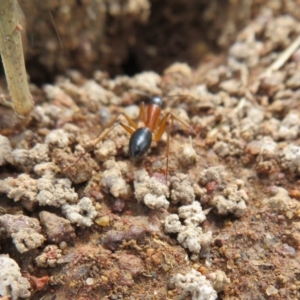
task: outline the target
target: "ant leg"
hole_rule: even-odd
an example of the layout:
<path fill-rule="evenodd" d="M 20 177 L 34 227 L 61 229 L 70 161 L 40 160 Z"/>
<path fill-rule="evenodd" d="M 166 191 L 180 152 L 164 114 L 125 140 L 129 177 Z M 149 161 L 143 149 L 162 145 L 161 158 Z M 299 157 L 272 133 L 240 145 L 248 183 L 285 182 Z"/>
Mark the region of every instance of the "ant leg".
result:
<path fill-rule="evenodd" d="M 158 141 L 160 140 L 164 132 L 167 132 L 167 137 L 166 156 L 166 183 L 169 169 L 169 155 L 170 135 L 170 127 L 174 126 L 173 125 L 174 120 L 178 121 L 180 123 L 186 127 L 189 128 L 191 127 L 185 122 L 180 119 L 171 113 L 167 113 L 161 121 L 160 125 L 158 129 L 158 130 L 154 136 L 153 140 L 157 142 Z M 171 121 L 171 125 L 170 123 Z"/>
<path fill-rule="evenodd" d="M 162 120 L 159 127 L 157 132 L 154 136 L 153 140 L 157 142 L 158 141 L 160 140 L 162 136 L 165 131 L 167 132 L 167 137 L 166 156 L 166 184 L 167 184 L 169 169 L 169 154 L 170 136 L 170 119 L 173 124 L 173 120 L 172 115 L 171 113 L 168 113 Z"/>
<path fill-rule="evenodd" d="M 175 120 L 182 124 L 184 126 L 190 129 L 190 127 L 187 123 L 183 121 L 179 118 L 173 114 L 171 113 L 167 113 L 162 120 L 161 119 L 160 125 L 157 132 L 154 137 L 154 141 L 156 141 L 156 142 L 160 140 L 164 132 L 165 132 L 168 125 L 168 122 L 171 121 L 173 126 L 173 121 Z"/>
<path fill-rule="evenodd" d="M 122 124 L 119 122 L 117 122 L 117 120 L 121 115 L 125 117 L 130 126 L 136 130 L 137 128 L 138 130 L 138 127 L 136 123 L 127 115 L 124 113 L 120 113 L 120 114 L 111 120 L 104 128 L 105 129 L 110 127 L 115 123 L 117 123 Z"/>
<path fill-rule="evenodd" d="M 166 114 L 168 115 L 169 114 L 171 115 L 172 127 L 173 125 L 173 121 L 175 120 L 180 123 L 190 131 L 190 134 L 195 134 L 195 132 L 193 128 L 187 123 L 179 118 L 175 115 L 171 113 Z"/>
<path fill-rule="evenodd" d="M 65 168 L 64 170 L 66 170 L 75 165 L 88 153 L 92 150 L 95 149 L 96 145 L 107 137 L 110 132 L 118 125 L 120 125 L 131 135 L 133 134 L 138 127 L 137 126 L 126 114 L 122 113 L 121 113 L 105 126 L 105 129 L 109 128 L 108 131 L 98 137 L 91 147 L 78 157 L 78 159 L 73 163 Z M 120 115 L 123 115 L 126 119 L 128 122 L 133 128 L 121 122 L 117 121 Z"/>
<path fill-rule="evenodd" d="M 188 124 L 184 121 L 179 118 L 175 115 L 171 113 L 170 112 L 172 121 L 172 123 L 174 119 L 175 120 L 180 123 L 185 127 L 189 129 L 191 129 L 190 125 Z"/>
<path fill-rule="evenodd" d="M 167 185 L 168 181 L 169 166 L 169 153 L 170 137 L 170 124 L 168 121 L 166 124 L 167 139 L 166 154 L 166 183 Z M 172 119 L 171 119 L 172 121 L 174 120 Z"/>

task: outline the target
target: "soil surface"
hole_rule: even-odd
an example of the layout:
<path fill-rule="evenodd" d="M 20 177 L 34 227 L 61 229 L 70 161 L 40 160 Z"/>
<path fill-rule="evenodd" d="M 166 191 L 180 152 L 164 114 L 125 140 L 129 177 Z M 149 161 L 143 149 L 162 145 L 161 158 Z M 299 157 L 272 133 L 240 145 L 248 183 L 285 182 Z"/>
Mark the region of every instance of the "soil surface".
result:
<path fill-rule="evenodd" d="M 300 166 L 300 50 L 296 50 L 280 68 L 269 68 L 300 34 L 300 24 L 296 16 L 276 14 L 270 9 L 264 9 L 240 32 L 226 54 L 208 57 L 195 69 L 184 63 L 173 63 L 160 75 L 154 72 L 142 72 L 132 77 L 122 75 L 111 79 L 105 72 L 96 71 L 92 79 L 75 70 L 68 71 L 66 75 L 57 77 L 55 82 L 38 87 L 32 84 L 31 91 L 35 105 L 29 119 L 21 122 L 8 107 L 0 107 L 0 265 L 4 275 L 0 275 L 0 299 L 56 299 L 189 299 L 196 300 L 225 299 L 229 300 L 300 299 L 300 188 L 299 184 Z M 142 158 L 134 159 L 129 156 L 129 139 L 136 126 L 144 126 L 139 120 L 139 108 L 148 103 L 156 95 L 163 100 L 162 118 L 169 115 L 168 123 L 159 123 L 153 137 L 161 130 L 166 132 Z"/>

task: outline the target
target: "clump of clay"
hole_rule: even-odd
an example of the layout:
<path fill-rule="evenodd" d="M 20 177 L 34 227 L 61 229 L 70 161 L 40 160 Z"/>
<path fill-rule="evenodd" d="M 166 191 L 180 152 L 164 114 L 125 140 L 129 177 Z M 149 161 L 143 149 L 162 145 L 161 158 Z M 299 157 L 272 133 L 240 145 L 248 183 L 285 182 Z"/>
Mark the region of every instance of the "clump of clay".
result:
<path fill-rule="evenodd" d="M 127 171 L 127 167 L 126 163 L 122 162 L 116 162 L 112 160 L 110 160 L 103 164 L 106 170 L 103 173 L 101 179 L 101 183 L 102 187 L 105 192 L 110 192 L 113 196 L 117 198 L 119 197 L 123 199 L 127 199 L 130 196 L 131 192 L 130 187 L 123 178 L 122 173 L 126 173 Z"/>
<path fill-rule="evenodd" d="M 47 104 L 42 106 L 36 105 L 33 110 L 32 115 L 33 119 L 36 120 L 37 123 L 39 127 L 53 127 L 61 113 L 62 109 L 59 107 L 55 105 L 49 104 Z"/>
<path fill-rule="evenodd" d="M 108 139 L 110 140 L 104 140 L 104 141 L 97 144 L 94 151 L 96 159 L 101 162 L 104 162 L 114 158 L 116 156 L 117 152 L 117 147 L 115 141 Z"/>
<path fill-rule="evenodd" d="M 300 174 L 300 147 L 293 144 L 289 144 L 289 145 L 285 147 L 279 155 L 282 167 L 287 170 L 291 172 L 296 174 L 296 175 Z"/>
<path fill-rule="evenodd" d="M 128 87 L 130 87 L 134 94 L 134 91 L 138 91 L 144 93 L 148 95 L 160 95 L 161 93 L 161 89 L 160 91 L 159 85 L 161 81 L 161 77 L 156 73 L 151 71 L 147 71 L 136 75 L 131 78 L 130 78 L 126 76 L 120 76 L 116 77 L 116 79 L 110 81 L 110 89 L 115 90 L 119 90 L 121 89 L 128 90 Z"/>
<path fill-rule="evenodd" d="M 212 232 L 210 231 L 203 233 L 202 228 L 191 225 L 187 226 L 183 226 L 178 234 L 177 240 L 182 246 L 190 251 L 195 254 L 199 253 L 202 247 L 208 247 L 211 241 L 212 237 Z"/>
<path fill-rule="evenodd" d="M 279 139 L 290 140 L 294 140 L 298 137 L 300 120 L 298 113 L 292 112 L 290 112 L 282 121 L 280 127 L 279 126 L 278 137 Z"/>
<path fill-rule="evenodd" d="M 39 205 L 43 206 L 47 205 L 59 207 L 67 203 L 73 203 L 77 202 L 78 198 L 77 194 L 71 186 L 71 181 L 66 178 L 59 179 L 54 177 L 50 175 L 45 175 L 37 180 L 37 187 L 39 192 L 36 198 L 39 204 Z"/>
<path fill-rule="evenodd" d="M 285 189 L 281 187 L 276 187 L 276 189 L 273 189 L 277 192 L 272 197 L 266 198 L 263 200 L 263 204 L 267 205 L 275 212 L 284 214 L 290 219 L 295 215 L 297 210 L 300 209 L 300 205 L 298 201 L 290 197 L 288 191 Z"/>
<path fill-rule="evenodd" d="M 212 285 L 214 289 L 218 293 L 219 293 L 224 290 L 225 286 L 227 286 L 231 282 L 230 278 L 228 278 L 224 272 L 220 270 L 216 270 L 215 272 L 209 274 L 208 278 Z"/>
<path fill-rule="evenodd" d="M 258 173 L 263 174 L 270 174 L 276 170 L 277 166 L 276 160 L 278 155 L 278 147 L 277 143 L 274 142 L 271 137 L 264 137 L 262 140 L 256 143 L 256 148 L 258 148 L 258 155 L 256 160 L 257 162 L 256 168 Z M 248 145 L 248 150 L 250 149 L 251 151 L 251 144 L 250 147 Z M 254 143 L 252 141 L 252 145 L 256 142 L 255 140 Z"/>
<path fill-rule="evenodd" d="M 0 270 L 1 268 L 0 277 L 0 296 L 7 296 L 13 300 L 17 300 L 20 298 L 28 298 L 31 294 L 30 290 L 31 286 L 28 280 L 21 275 L 20 269 L 17 263 L 7 255 L 0 255 Z"/>
<path fill-rule="evenodd" d="M 193 201 L 192 204 L 179 207 L 178 212 L 180 218 L 183 219 L 184 219 L 184 224 L 188 226 L 189 225 L 194 225 L 196 226 L 203 222 L 206 218 L 202 210 L 202 208 L 199 202 L 197 201 Z"/>
<path fill-rule="evenodd" d="M 203 185 L 205 185 L 209 182 L 213 181 L 217 183 L 221 183 L 225 178 L 226 177 L 226 173 L 224 167 L 222 166 L 215 166 L 207 169 L 202 170 L 199 174 L 199 183 Z"/>
<path fill-rule="evenodd" d="M 70 145 L 74 143 L 76 141 L 79 134 L 79 128 L 76 126 L 72 124 L 65 124 L 63 128 L 59 129 L 52 130 L 46 137 L 45 140 L 45 145 L 46 143 L 49 147 L 56 148 L 65 148 Z"/>
<path fill-rule="evenodd" d="M 85 151 L 79 144 L 75 148 L 75 154 L 70 154 L 66 152 L 62 149 L 57 148 L 53 150 L 52 155 L 53 160 L 60 169 L 63 175 L 64 175 L 76 184 L 82 183 L 88 180 L 92 177 L 93 170 L 97 169 L 98 167 L 95 161 L 91 158 L 89 153 L 88 153 L 78 161 L 79 156 Z"/>
<path fill-rule="evenodd" d="M 259 143 L 259 151 L 257 159 L 257 161 L 262 161 L 277 157 L 278 145 L 269 137 L 264 137 Z"/>
<path fill-rule="evenodd" d="M 60 87 L 56 85 L 56 86 L 49 84 L 45 84 L 43 87 L 44 93 L 45 91 L 46 97 L 51 101 L 49 102 L 54 102 L 63 103 L 64 105 L 71 106 L 75 106 L 75 104 L 72 98 L 63 91 Z"/>
<path fill-rule="evenodd" d="M 185 167 L 190 165 L 194 163 L 196 159 L 196 152 L 191 143 L 187 143 L 180 146 L 177 153 L 177 157 L 179 161 L 180 164 Z"/>
<path fill-rule="evenodd" d="M 21 253 L 23 253 L 36 248 L 40 246 L 44 243 L 45 239 L 41 233 L 42 229 L 37 219 L 28 217 L 23 215 L 14 215 L 6 214 L 1 216 L 0 217 L 0 222 L 1 234 L 4 238 L 11 237 L 17 249 Z"/>
<path fill-rule="evenodd" d="M 102 105 L 106 105 L 110 102 L 110 98 L 114 97 L 113 96 L 113 93 L 105 89 L 95 81 L 93 80 L 87 80 L 83 86 L 82 87 L 83 91 L 86 93 L 87 97 L 87 101 L 94 104 L 93 106 L 95 107 L 94 111 L 99 109 L 101 104 Z M 91 104 L 88 105 L 91 106 Z"/>
<path fill-rule="evenodd" d="M 182 297 L 186 298 L 191 295 L 192 300 L 213 300 L 217 299 L 217 292 L 213 288 L 209 280 L 207 280 L 205 276 L 193 269 L 185 275 L 179 274 L 174 275 L 171 280 L 178 288 L 182 289 Z"/>
<path fill-rule="evenodd" d="M 32 178 L 26 174 L 22 174 L 15 178 L 10 177 L 4 180 L 0 180 L 0 192 L 5 194 L 16 201 L 21 201 L 23 206 L 32 211 L 37 203 L 42 206 L 47 205 L 59 207 L 66 203 L 74 203 L 78 201 L 78 196 L 71 187 L 71 181 L 65 177 L 60 179 L 53 176 L 56 174 L 50 171 L 45 170 L 45 175 L 38 179 L 37 180 Z M 43 173 L 43 168 L 35 169 L 39 172 Z"/>
<path fill-rule="evenodd" d="M 14 165 L 15 165 L 21 169 L 29 171 L 31 171 L 33 167 L 37 164 L 44 162 L 48 162 L 50 159 L 49 154 L 49 150 L 48 145 L 44 144 L 39 144 L 38 142 L 33 148 L 29 150 L 25 149 L 17 149 L 13 150 L 14 161 Z"/>
<path fill-rule="evenodd" d="M 233 66 L 246 64 L 248 67 L 252 67 L 258 64 L 263 46 L 262 42 L 256 40 L 255 35 L 255 30 L 254 26 L 247 26 L 247 28 L 243 30 L 240 34 L 240 36 L 235 43 L 231 46 L 229 50 L 229 54 L 228 63 Z"/>
<path fill-rule="evenodd" d="M 164 184 L 159 181 L 156 177 L 150 177 L 145 170 L 140 170 L 135 172 L 134 191 L 136 199 L 140 202 L 144 202 L 148 207 L 152 209 L 165 208 L 169 208 L 169 203 L 166 198 L 169 194 L 168 187 Z"/>
<path fill-rule="evenodd" d="M 62 250 L 60 249 L 55 245 L 49 245 L 45 247 L 42 254 L 36 257 L 35 260 L 36 264 L 40 267 L 44 267 L 45 268 L 49 266 L 50 267 L 54 267 L 57 265 L 57 261 L 62 257 Z"/>
<path fill-rule="evenodd" d="M 164 223 L 164 228 L 165 232 L 170 233 L 178 233 L 177 240 L 182 246 L 190 251 L 194 254 L 199 254 L 201 248 L 208 248 L 212 238 L 212 232 L 210 231 L 203 233 L 202 228 L 198 225 L 203 222 L 206 218 L 202 210 L 200 203 L 195 200 L 192 204 L 179 207 L 178 214 L 172 214 L 166 217 Z M 183 221 L 184 225 L 181 224 L 180 219 L 180 217 Z"/>
<path fill-rule="evenodd" d="M 36 198 L 38 191 L 37 184 L 37 180 L 33 179 L 28 175 L 24 173 L 18 176 L 17 178 L 9 177 L 3 180 L 0 180 L 0 193 L 5 193 L 8 198 L 12 199 L 16 202 L 21 201 L 23 206 L 29 210 L 33 210 L 37 202 Z"/>
<path fill-rule="evenodd" d="M 188 204 L 192 203 L 195 199 L 194 189 L 193 188 L 190 180 L 188 175 L 180 173 L 179 173 L 170 178 L 171 188 L 171 201 L 174 205 L 180 202 L 182 204 Z"/>
<path fill-rule="evenodd" d="M 53 177 L 58 173 L 60 172 L 59 168 L 55 163 L 51 162 L 42 162 L 44 163 L 36 164 L 33 169 L 33 170 L 35 174 L 41 177 L 45 175 L 51 176 Z"/>
<path fill-rule="evenodd" d="M 176 214 L 172 214 L 168 216 L 167 216 L 165 220 L 164 221 L 164 229 L 166 233 L 177 233 L 181 231 L 183 226 L 180 221 L 179 216 Z"/>
<path fill-rule="evenodd" d="M 97 212 L 90 198 L 84 197 L 78 203 L 73 205 L 65 204 L 62 207 L 62 211 L 66 216 L 68 220 L 70 220 L 71 223 L 75 223 L 80 226 L 86 226 L 90 227 L 93 223 L 93 219 L 97 216 Z"/>
<path fill-rule="evenodd" d="M 41 224 L 44 229 L 46 233 L 48 242 L 59 244 L 59 243 L 64 241 L 65 242 L 70 241 L 74 239 L 76 235 L 75 234 L 74 228 L 71 226 L 70 221 L 58 216 L 55 214 L 45 211 L 43 211 L 39 213 Z"/>
<path fill-rule="evenodd" d="M 0 135 L 0 146 L 1 144 L 0 151 L 0 166 L 2 166 L 6 164 L 7 163 L 13 164 L 14 160 L 12 153 L 12 148 L 10 142 L 8 138 L 2 135 Z"/>
<path fill-rule="evenodd" d="M 236 217 L 240 217 L 245 213 L 247 209 L 246 202 L 248 200 L 248 196 L 245 190 L 244 189 L 240 189 L 238 185 L 232 184 L 227 187 L 223 190 L 221 195 L 215 195 L 210 203 L 212 205 L 216 208 L 218 213 L 222 215 L 226 215 L 230 213 L 236 216 Z"/>

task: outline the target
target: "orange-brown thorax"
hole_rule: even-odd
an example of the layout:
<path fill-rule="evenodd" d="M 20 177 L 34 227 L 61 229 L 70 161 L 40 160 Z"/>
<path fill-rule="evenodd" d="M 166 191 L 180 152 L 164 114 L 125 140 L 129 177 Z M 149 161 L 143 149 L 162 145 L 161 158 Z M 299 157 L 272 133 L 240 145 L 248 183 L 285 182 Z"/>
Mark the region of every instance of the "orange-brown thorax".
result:
<path fill-rule="evenodd" d="M 147 115 L 145 125 L 152 133 L 156 129 L 159 121 L 161 110 L 161 106 L 160 106 L 156 104 L 150 104 L 147 109 Z"/>

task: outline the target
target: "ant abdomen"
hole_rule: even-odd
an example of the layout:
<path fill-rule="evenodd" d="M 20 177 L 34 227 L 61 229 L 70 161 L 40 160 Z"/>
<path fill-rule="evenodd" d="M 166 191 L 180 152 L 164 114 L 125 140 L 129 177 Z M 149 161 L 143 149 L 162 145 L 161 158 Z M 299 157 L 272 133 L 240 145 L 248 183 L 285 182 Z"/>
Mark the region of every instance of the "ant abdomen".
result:
<path fill-rule="evenodd" d="M 129 142 L 129 155 L 133 158 L 135 158 L 143 156 L 149 149 L 151 145 L 152 141 L 152 132 L 146 127 L 142 127 L 144 128 L 138 128 L 132 135 Z"/>

